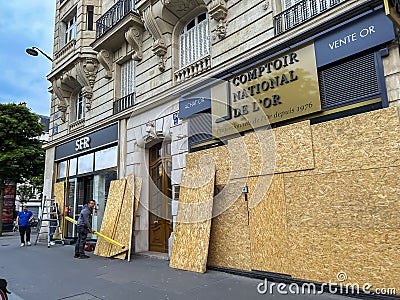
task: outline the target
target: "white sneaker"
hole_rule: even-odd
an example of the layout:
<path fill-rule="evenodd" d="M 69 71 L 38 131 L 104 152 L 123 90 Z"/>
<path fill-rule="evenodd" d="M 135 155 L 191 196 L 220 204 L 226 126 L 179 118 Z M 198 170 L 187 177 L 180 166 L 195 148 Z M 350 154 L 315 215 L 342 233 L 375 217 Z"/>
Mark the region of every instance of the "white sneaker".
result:
<path fill-rule="evenodd" d="M 20 246 L 23 247 L 26 245 L 23 243 L 22 242 Z"/>
<path fill-rule="evenodd" d="M 55 242 L 51 241 L 53 242 L 50 242 L 50 245 L 53 246 L 55 245 Z"/>
<path fill-rule="evenodd" d="M 31 242 L 28 241 L 27 244 L 27 246 L 31 246 Z"/>

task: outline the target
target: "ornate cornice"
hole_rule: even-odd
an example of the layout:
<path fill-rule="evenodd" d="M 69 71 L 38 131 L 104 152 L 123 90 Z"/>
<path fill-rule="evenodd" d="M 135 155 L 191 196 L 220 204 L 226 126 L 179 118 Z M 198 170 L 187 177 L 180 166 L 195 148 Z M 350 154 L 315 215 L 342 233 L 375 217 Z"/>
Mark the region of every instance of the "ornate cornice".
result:
<path fill-rule="evenodd" d="M 221 39 L 225 38 L 226 34 L 227 21 L 226 20 L 228 10 L 227 1 L 228 0 L 212 0 L 210 4 L 209 5 L 209 14 L 212 18 L 218 22 L 217 29 L 216 27 L 217 36 Z"/>
<path fill-rule="evenodd" d="M 62 73 L 54 76 L 50 79 L 54 93 L 57 97 L 59 101 L 58 104 L 58 109 L 61 114 L 60 116 L 62 121 L 65 122 L 67 109 L 71 104 L 71 97 L 79 91 L 81 91 L 86 100 L 86 109 L 90 111 L 93 94 L 93 89 L 98 69 L 98 60 L 96 59 L 94 54 L 90 54 L 86 57 L 80 58 L 73 66 L 66 70 L 62 71 Z"/>
<path fill-rule="evenodd" d="M 112 78 L 112 63 L 111 53 L 107 50 L 103 49 L 97 54 L 97 58 L 101 65 L 102 65 L 106 72 L 105 78 L 110 79 Z"/>
<path fill-rule="evenodd" d="M 139 26 L 131 26 L 125 33 L 125 38 L 127 41 L 131 46 L 135 52 L 132 56 L 132 60 L 138 61 L 142 60 L 143 56 L 142 47 L 142 41 L 143 29 L 138 27 Z"/>

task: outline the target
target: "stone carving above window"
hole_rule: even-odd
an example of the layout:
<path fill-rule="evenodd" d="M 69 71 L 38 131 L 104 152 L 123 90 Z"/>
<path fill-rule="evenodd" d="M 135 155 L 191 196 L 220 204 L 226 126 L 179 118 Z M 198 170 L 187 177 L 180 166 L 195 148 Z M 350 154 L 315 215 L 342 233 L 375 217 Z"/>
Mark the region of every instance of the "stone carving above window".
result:
<path fill-rule="evenodd" d="M 162 73 L 165 69 L 165 58 L 167 51 L 167 45 L 165 39 L 164 39 L 162 30 L 157 23 L 155 17 L 153 13 L 153 7 L 154 6 L 150 5 L 144 9 L 143 13 L 143 17 L 145 25 L 148 30 L 152 36 L 154 40 L 152 49 L 155 54 L 159 57 L 159 68 Z"/>
<path fill-rule="evenodd" d="M 76 93 L 81 90 L 86 100 L 86 110 L 90 110 L 93 96 L 93 88 L 98 69 L 98 62 L 93 53 L 93 55 L 79 59 L 69 70 L 65 70 L 59 75 L 55 75 L 51 80 L 53 90 L 59 100 L 58 105 L 58 109 L 60 113 L 60 117 L 63 122 L 65 122 L 67 109 L 71 104 L 71 97 Z"/>
<path fill-rule="evenodd" d="M 227 4 L 227 0 L 212 0 L 210 4 L 209 5 L 209 13 L 211 17 L 212 18 L 218 22 L 217 29 L 216 27 L 217 36 L 221 39 L 225 38 L 226 37 L 227 17 L 228 8 Z"/>
<path fill-rule="evenodd" d="M 112 78 L 112 64 L 113 64 L 110 52 L 104 49 L 103 49 L 97 54 L 97 58 L 100 63 L 104 68 L 106 72 L 105 78 L 110 79 Z"/>
<path fill-rule="evenodd" d="M 130 45 L 131 45 L 135 52 L 132 56 L 132 60 L 138 61 L 142 60 L 143 56 L 142 49 L 142 41 L 143 29 L 135 26 L 132 26 L 127 30 L 125 34 L 125 38 Z"/>

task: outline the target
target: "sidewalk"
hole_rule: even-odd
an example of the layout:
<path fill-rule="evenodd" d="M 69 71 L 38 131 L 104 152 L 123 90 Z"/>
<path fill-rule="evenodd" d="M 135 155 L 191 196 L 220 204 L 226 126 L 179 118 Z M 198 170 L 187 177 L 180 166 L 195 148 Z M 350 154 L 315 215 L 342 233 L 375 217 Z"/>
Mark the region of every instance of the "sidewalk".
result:
<path fill-rule="evenodd" d="M 35 246 L 25 247 L 20 247 L 18 234 L 5 232 L 5 236 L 0 237 L 0 278 L 5 278 L 8 282 L 8 288 L 12 293 L 8 299 L 45 300 L 65 299 L 74 300 L 105 299 L 141 299 L 152 300 L 169 299 L 173 300 L 196 299 L 227 299 L 231 300 L 256 299 L 353 299 L 334 295 L 326 294 L 314 296 L 310 295 L 297 296 L 293 295 L 266 294 L 262 295 L 257 292 L 257 285 L 263 281 L 214 271 L 208 271 L 204 274 L 178 270 L 169 268 L 168 261 L 135 256 L 130 262 L 99 257 L 90 253 L 91 259 L 80 260 L 73 258 L 73 246 L 56 245 L 49 249 L 46 243 L 42 242 Z"/>

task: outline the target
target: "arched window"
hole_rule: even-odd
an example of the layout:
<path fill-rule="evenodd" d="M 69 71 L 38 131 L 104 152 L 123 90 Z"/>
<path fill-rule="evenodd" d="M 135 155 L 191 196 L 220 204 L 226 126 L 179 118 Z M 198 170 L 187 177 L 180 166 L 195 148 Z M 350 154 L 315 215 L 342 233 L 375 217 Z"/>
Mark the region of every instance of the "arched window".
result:
<path fill-rule="evenodd" d="M 208 17 L 207 13 L 202 13 L 193 19 L 184 26 L 181 32 L 179 39 L 179 68 L 182 68 L 208 55 L 210 51 L 210 37 L 209 30 Z"/>

